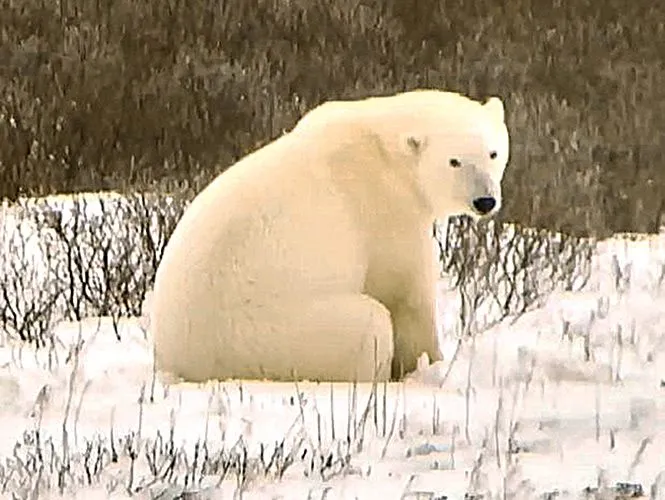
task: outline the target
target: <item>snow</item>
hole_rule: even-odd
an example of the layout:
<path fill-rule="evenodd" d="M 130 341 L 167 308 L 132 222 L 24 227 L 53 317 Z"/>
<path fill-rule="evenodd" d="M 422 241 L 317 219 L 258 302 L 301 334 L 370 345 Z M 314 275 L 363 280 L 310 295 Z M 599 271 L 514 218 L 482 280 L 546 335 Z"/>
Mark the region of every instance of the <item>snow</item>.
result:
<path fill-rule="evenodd" d="M 543 304 L 518 317 L 512 317 L 459 342 L 459 300 L 442 279 L 439 306 L 444 362 L 422 367 L 401 384 L 327 384 L 233 381 L 203 385 L 167 384 L 152 370 L 149 326 L 144 316 L 116 320 L 105 317 L 59 322 L 49 346 L 36 349 L 6 335 L 0 346 L 0 493 L 15 498 L 171 498 L 453 499 L 472 498 L 544 498 L 549 491 L 558 498 L 579 498 L 585 488 L 642 485 L 645 495 L 665 499 L 665 295 L 664 290 L 665 236 L 619 236 L 598 243 L 587 285 L 579 292 L 552 292 Z M 5 235 L 15 226 L 29 233 L 20 216 L 5 205 L 0 221 Z M 33 245 L 32 252 L 41 252 L 44 246 Z"/>

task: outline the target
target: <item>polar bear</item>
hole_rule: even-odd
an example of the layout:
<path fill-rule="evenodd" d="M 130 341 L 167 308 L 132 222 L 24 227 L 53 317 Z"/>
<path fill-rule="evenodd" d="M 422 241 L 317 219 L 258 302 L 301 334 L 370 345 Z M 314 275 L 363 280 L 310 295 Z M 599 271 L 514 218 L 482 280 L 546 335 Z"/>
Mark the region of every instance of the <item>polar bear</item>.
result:
<path fill-rule="evenodd" d="M 509 136 L 502 101 L 495 96 L 482 103 L 456 93 L 422 89 L 387 96 L 324 103 L 305 114 L 291 131 L 232 165 L 198 194 L 183 215 L 168 242 L 156 275 L 150 314 L 156 369 L 170 377 L 191 382 L 232 379 L 339 381 L 395 380 L 417 368 L 418 358 L 425 352 L 431 361 L 440 360 L 435 313 L 435 290 L 439 263 L 432 237 L 433 222 L 459 213 L 478 218 L 494 214 L 501 206 L 501 182 L 509 156 Z"/>

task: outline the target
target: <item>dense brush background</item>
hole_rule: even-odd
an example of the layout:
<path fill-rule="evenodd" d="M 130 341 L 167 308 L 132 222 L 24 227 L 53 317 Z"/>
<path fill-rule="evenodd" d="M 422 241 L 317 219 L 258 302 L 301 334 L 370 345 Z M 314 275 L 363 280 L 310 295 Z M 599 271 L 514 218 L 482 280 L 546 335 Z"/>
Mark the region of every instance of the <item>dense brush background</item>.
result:
<path fill-rule="evenodd" d="M 502 219 L 573 234 L 601 236 L 618 231 L 655 232 L 665 207 L 665 3 L 641 0 L 274 0 L 0 0 L 0 196 L 12 200 L 19 196 L 94 190 L 192 192 L 248 152 L 291 128 L 304 111 L 325 100 L 389 93 L 419 87 L 449 88 L 479 98 L 499 94 L 506 102 L 512 138 L 512 160 L 504 182 L 506 204 Z"/>

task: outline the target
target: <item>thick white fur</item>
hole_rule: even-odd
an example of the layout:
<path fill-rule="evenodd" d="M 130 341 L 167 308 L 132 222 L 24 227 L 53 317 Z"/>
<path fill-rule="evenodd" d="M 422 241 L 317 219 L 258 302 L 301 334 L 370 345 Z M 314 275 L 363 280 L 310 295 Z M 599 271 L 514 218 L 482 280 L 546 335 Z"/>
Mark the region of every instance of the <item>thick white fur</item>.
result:
<path fill-rule="evenodd" d="M 190 382 L 227 378 L 336 381 L 390 379 L 415 370 L 418 358 L 424 351 L 432 361 L 441 359 L 435 324 L 435 281 L 438 274 L 431 236 L 434 219 L 462 213 L 477 216 L 471 202 L 477 197 L 492 196 L 500 203 L 502 174 L 508 160 L 509 144 L 502 101 L 495 97 L 483 104 L 454 93 L 424 90 L 357 101 L 325 103 L 306 114 L 291 132 L 249 155 L 219 176 L 195 198 L 170 238 L 157 274 L 150 316 L 157 369 Z M 458 159 L 457 168 L 449 165 L 452 158 Z"/>

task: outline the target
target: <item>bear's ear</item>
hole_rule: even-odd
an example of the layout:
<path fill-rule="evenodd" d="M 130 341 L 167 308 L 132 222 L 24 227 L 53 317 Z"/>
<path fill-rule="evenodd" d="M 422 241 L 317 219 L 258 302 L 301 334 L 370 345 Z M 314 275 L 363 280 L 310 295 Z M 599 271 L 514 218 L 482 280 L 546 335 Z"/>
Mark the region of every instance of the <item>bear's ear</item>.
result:
<path fill-rule="evenodd" d="M 497 97 L 491 97 L 485 102 L 484 106 L 490 115 L 496 120 L 501 123 L 505 121 L 505 112 L 503 103 L 501 99 Z"/>
<path fill-rule="evenodd" d="M 402 137 L 410 153 L 417 155 L 422 152 L 426 145 L 426 139 L 423 137 L 411 134 L 409 134 Z"/>

